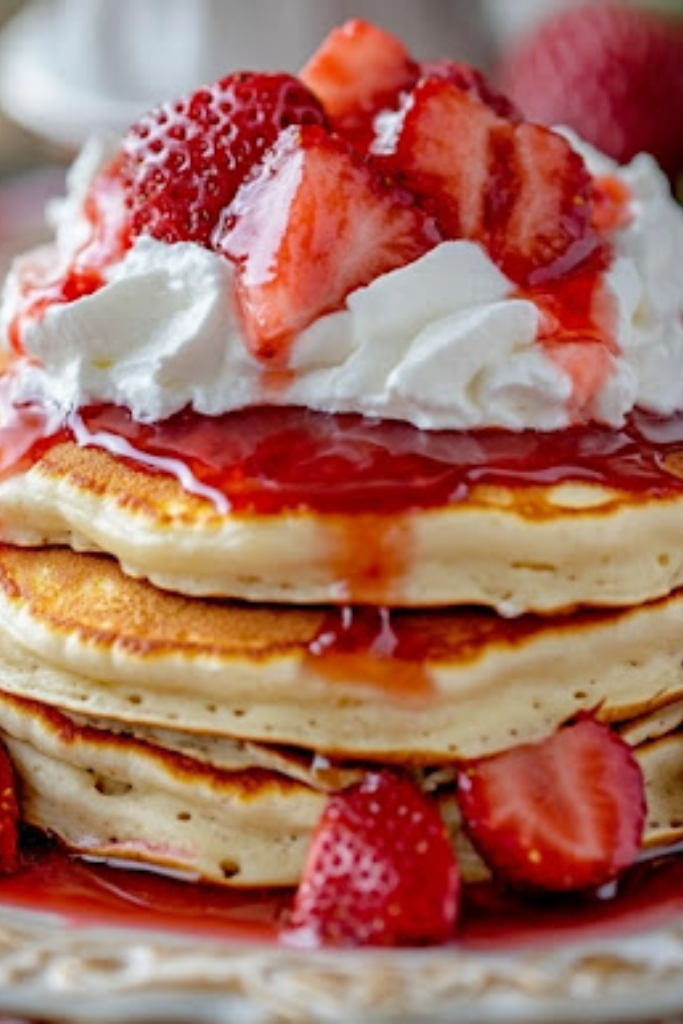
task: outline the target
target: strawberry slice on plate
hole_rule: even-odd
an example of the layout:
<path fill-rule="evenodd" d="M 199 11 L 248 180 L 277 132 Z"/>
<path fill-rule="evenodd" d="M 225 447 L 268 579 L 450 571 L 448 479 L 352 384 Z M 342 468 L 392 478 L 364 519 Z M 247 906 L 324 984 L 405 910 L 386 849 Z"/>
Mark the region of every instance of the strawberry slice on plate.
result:
<path fill-rule="evenodd" d="M 520 283 L 533 284 L 566 272 L 588 255 L 595 243 L 591 230 L 591 180 L 582 160 L 561 135 L 531 123 L 516 123 L 496 112 L 495 107 L 479 98 L 472 87 L 463 88 L 447 76 L 422 79 L 407 99 L 401 115 L 396 117 L 392 132 L 383 137 L 378 157 L 387 172 L 412 191 L 425 208 L 433 213 L 445 237 L 479 241 L 508 276 Z"/>
<path fill-rule="evenodd" d="M 453 937 L 459 902 L 460 881 L 452 846 L 437 807 L 408 777 L 397 772 L 386 771 L 367 774 L 360 783 L 330 798 L 312 841 L 302 881 L 296 895 L 292 915 L 282 938 L 296 945 L 362 945 L 385 946 L 440 944 Z"/>
<path fill-rule="evenodd" d="M 403 190 L 389 183 L 342 139 L 312 125 L 284 131 L 259 172 L 243 185 L 214 236 L 214 246 L 237 264 L 236 289 L 246 337 L 253 355 L 274 366 L 285 366 L 292 338 L 319 317 L 341 307 L 347 294 L 382 274 L 414 261 L 441 240 L 434 223 Z"/>
<path fill-rule="evenodd" d="M 515 887 L 532 890 L 569 891 L 596 888 L 614 879 L 621 871 L 633 863 L 640 849 L 645 819 L 644 787 L 641 772 L 629 746 L 606 726 L 586 716 L 538 743 L 523 745 L 471 763 L 460 771 L 458 779 L 458 800 L 465 828 L 476 847 L 497 878 Z"/>
<path fill-rule="evenodd" d="M 397 37 L 377 26 L 356 18 L 333 30 L 301 71 L 301 79 L 321 102 L 336 131 L 344 135 L 360 149 L 366 149 L 373 136 L 374 117 L 383 109 L 396 107 L 403 92 L 410 89 L 417 81 L 419 69 L 402 42 Z"/>
<path fill-rule="evenodd" d="M 194 241 L 207 246 L 222 209 L 230 202 L 245 176 L 275 140 L 282 129 L 292 124 L 324 124 L 325 118 L 319 102 L 299 80 L 289 74 L 235 73 L 182 99 L 165 103 L 143 116 L 128 132 L 123 141 L 123 161 L 134 234 L 148 233 L 167 242 Z"/>

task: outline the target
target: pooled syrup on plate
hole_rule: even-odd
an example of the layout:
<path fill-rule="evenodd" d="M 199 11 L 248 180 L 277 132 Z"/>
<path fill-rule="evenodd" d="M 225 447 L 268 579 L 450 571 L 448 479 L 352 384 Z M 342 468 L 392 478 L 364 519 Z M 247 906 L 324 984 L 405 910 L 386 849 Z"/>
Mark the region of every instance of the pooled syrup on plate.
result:
<path fill-rule="evenodd" d="M 291 905 L 292 891 L 234 890 L 177 880 L 150 872 L 90 863 L 72 857 L 37 833 L 29 832 L 25 840 L 18 873 L 0 880 L 0 906 L 31 910 L 46 914 L 56 914 L 73 927 L 137 928 L 233 941 L 277 943 L 279 929 Z M 673 854 L 640 863 L 623 875 L 617 884 L 602 894 L 544 897 L 543 902 L 524 901 L 486 882 L 465 886 L 456 942 L 464 948 L 488 950 L 522 948 L 526 946 L 623 935 L 661 926 L 683 913 L 683 855 Z"/>

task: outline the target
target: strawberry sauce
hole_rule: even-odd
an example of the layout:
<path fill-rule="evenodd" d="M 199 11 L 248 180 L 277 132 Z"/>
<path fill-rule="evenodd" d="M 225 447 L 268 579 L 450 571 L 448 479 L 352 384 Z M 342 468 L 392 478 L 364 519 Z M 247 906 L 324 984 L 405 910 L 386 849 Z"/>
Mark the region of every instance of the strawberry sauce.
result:
<path fill-rule="evenodd" d="M 147 929 L 232 941 L 276 943 L 281 922 L 285 919 L 292 901 L 292 891 L 233 890 L 182 881 L 145 871 L 91 864 L 74 858 L 39 834 L 29 830 L 23 844 L 19 872 L 0 880 L 0 906 L 57 914 L 73 927 L 105 926 Z M 544 898 L 538 901 L 521 900 L 487 882 L 465 887 L 457 941 L 464 948 L 488 950 L 521 948 L 542 943 L 559 943 L 605 936 L 616 936 L 660 926 L 683 914 L 683 856 L 678 854 L 645 861 L 624 874 L 617 886 L 600 894 Z"/>
<path fill-rule="evenodd" d="M 358 416 L 335 416 L 296 409 L 253 409 L 210 419 L 186 411 L 162 423 L 139 425 L 120 408 L 104 406 L 82 410 L 82 421 L 88 433 L 120 437 L 143 456 L 175 458 L 190 469 L 196 480 L 225 496 L 232 509 L 265 515 L 306 508 L 323 513 L 394 513 L 458 503 L 479 483 L 512 487 L 553 485 L 567 480 L 592 482 L 633 492 L 665 496 L 683 491 L 683 414 L 665 420 L 638 413 L 620 430 L 595 426 L 570 429 L 548 435 L 532 431 L 517 433 L 490 430 L 477 433 L 424 432 L 403 423 L 371 421 Z"/>
<path fill-rule="evenodd" d="M 186 411 L 158 424 L 137 424 L 126 409 L 103 405 L 79 410 L 78 443 L 105 447 L 150 473 L 163 471 L 194 483 L 193 491 L 214 496 L 216 502 L 235 511 L 264 515 L 307 509 L 321 513 L 377 516 L 439 507 L 464 501 L 473 488 L 480 484 L 516 488 L 553 485 L 568 481 L 590 482 L 636 494 L 665 497 L 683 492 L 683 413 L 663 419 L 637 411 L 620 430 L 594 425 L 545 434 L 533 431 L 426 432 L 402 423 L 326 414 L 291 408 L 256 408 L 212 418 Z M 63 421 L 36 406 L 6 407 L 0 430 L 0 474 L 5 476 L 28 469 L 50 447 L 75 438 L 74 416 Z M 377 576 L 392 567 L 368 566 Z"/>
<path fill-rule="evenodd" d="M 368 607 L 346 608 L 328 611 L 315 639 L 309 646 L 305 664 L 316 676 L 332 683 L 348 684 L 350 680 L 356 680 L 360 686 L 375 688 L 397 700 L 419 705 L 426 704 L 436 691 L 426 661 L 435 651 L 435 633 L 438 641 L 438 615 L 430 621 L 418 614 L 414 617 L 387 609 Z"/>
<path fill-rule="evenodd" d="M 522 296 L 534 302 L 541 313 L 539 340 L 549 356 L 567 375 L 572 383 L 572 393 L 569 402 L 569 413 L 578 421 L 584 418 L 584 411 L 606 384 L 613 371 L 612 357 L 617 356 L 619 351 L 614 334 L 617 313 L 614 296 L 606 286 L 605 275 L 612 258 L 606 246 L 600 246 L 571 273 L 554 279 L 548 283 L 528 289 Z"/>

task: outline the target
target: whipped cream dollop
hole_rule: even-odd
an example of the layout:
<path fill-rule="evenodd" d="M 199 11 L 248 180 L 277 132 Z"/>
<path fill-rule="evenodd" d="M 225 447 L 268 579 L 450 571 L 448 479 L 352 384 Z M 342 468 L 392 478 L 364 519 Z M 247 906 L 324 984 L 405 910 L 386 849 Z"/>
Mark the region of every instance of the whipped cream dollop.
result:
<path fill-rule="evenodd" d="M 465 429 L 485 427 L 560 429 L 579 419 L 619 426 L 635 405 L 665 415 L 683 407 L 683 212 L 672 199 L 667 181 L 649 156 L 641 156 L 624 168 L 570 137 L 592 174 L 619 180 L 631 196 L 628 222 L 609 235 L 612 259 L 602 275 L 594 317 L 613 344 L 600 346 L 600 372 L 589 386 L 565 349 L 563 358 L 547 343 L 548 325 L 544 308 L 507 279 L 478 244 L 467 241 L 444 242 L 413 263 L 382 276 L 349 294 L 342 309 L 320 318 L 295 339 L 286 373 L 270 374 L 244 343 L 234 297 L 232 264 L 227 259 L 193 242 L 169 244 L 141 235 L 120 259 L 104 269 L 103 287 L 72 302 L 51 304 L 42 314 L 20 321 L 21 343 L 28 357 L 15 381 L 15 399 L 48 401 L 69 409 L 109 401 L 129 408 L 139 422 L 159 421 L 188 406 L 210 416 L 258 404 L 299 405 L 326 412 L 348 412 L 404 420 L 426 429 Z M 7 281 L 0 316 L 6 337 L 21 308 L 25 275 L 54 277 L 65 271 L 89 232 L 84 208 L 89 184 L 112 152 L 104 142 L 92 142 L 69 174 L 67 197 L 51 208 L 55 245 L 19 259 Z"/>

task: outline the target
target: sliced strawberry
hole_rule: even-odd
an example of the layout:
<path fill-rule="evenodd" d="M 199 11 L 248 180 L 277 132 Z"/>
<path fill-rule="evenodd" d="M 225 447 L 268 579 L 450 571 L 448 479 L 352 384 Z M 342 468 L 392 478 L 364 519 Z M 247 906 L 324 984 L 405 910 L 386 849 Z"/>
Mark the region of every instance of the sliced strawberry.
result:
<path fill-rule="evenodd" d="M 375 277 L 413 261 L 435 245 L 441 238 L 432 220 L 399 188 L 389 184 L 342 139 L 313 126 L 290 129 L 283 133 L 258 174 L 245 183 L 216 235 L 214 245 L 237 263 L 236 289 L 248 343 L 255 357 L 281 366 L 286 363 L 289 344 L 295 335 L 319 317 L 340 307 L 349 292 L 372 281 Z"/>
<path fill-rule="evenodd" d="M 495 189 L 490 196 L 491 215 L 488 246 L 493 258 L 513 280 L 532 284 L 568 272 L 595 248 L 595 240 L 591 231 L 592 211 L 591 180 L 582 159 L 564 138 L 552 130 L 531 123 L 524 123 L 511 128 L 512 144 L 509 151 L 499 150 L 494 175 Z"/>
<path fill-rule="evenodd" d="M 246 174 L 275 140 L 280 131 L 291 124 L 324 124 L 325 118 L 320 104 L 299 80 L 287 74 L 236 73 L 181 99 L 163 104 L 141 118 L 128 132 L 123 142 L 124 168 L 128 184 L 133 229 L 136 234 L 145 232 L 168 242 L 193 241 L 207 245 L 222 210 L 231 200 Z"/>
<path fill-rule="evenodd" d="M 314 836 L 285 937 L 300 944 L 399 946 L 444 943 L 453 937 L 459 902 L 460 881 L 452 846 L 436 805 L 405 776 L 389 771 L 368 774 L 362 782 L 330 798 Z"/>
<path fill-rule="evenodd" d="M 9 874 L 17 870 L 18 864 L 18 837 L 19 809 L 16 790 L 16 781 L 12 764 L 4 746 L 0 744 L 0 874 Z"/>
<path fill-rule="evenodd" d="M 606 726 L 586 716 L 539 743 L 520 746 L 509 751 L 473 762 L 458 774 L 458 798 L 465 828 L 484 859 L 501 880 L 520 888 L 567 891 L 598 887 L 607 882 L 632 863 L 639 852 L 645 817 L 644 787 L 641 772 L 629 746 Z"/>
<path fill-rule="evenodd" d="M 365 149 L 373 136 L 373 121 L 379 111 L 397 106 L 401 92 L 411 88 L 418 79 L 418 68 L 402 42 L 392 34 L 370 23 L 356 19 L 348 22 L 332 31 L 302 70 L 301 79 L 320 100 L 336 131 L 346 136 L 360 149 Z"/>
<path fill-rule="evenodd" d="M 408 187 L 435 216 L 444 236 L 480 241 L 508 276 L 521 283 L 534 283 L 539 279 L 566 272 L 588 254 L 593 245 L 591 233 L 591 182 L 581 158 L 561 135 L 536 125 L 512 123 L 474 95 L 445 78 L 422 79 L 408 99 L 401 117 L 397 118 L 393 137 L 384 138 L 380 159 L 387 171 Z"/>
<path fill-rule="evenodd" d="M 420 64 L 420 78 L 434 78 L 447 81 L 464 91 L 480 100 L 500 116 L 515 122 L 522 121 L 521 113 L 508 97 L 494 88 L 481 71 L 466 63 L 447 60 L 428 62 Z"/>
<path fill-rule="evenodd" d="M 444 235 L 451 238 L 483 239 L 487 233 L 489 179 L 494 159 L 493 147 L 497 132 L 507 138 L 509 125 L 486 106 L 448 81 L 437 79 L 422 80 L 407 100 L 403 118 L 396 122 L 396 134 L 392 140 L 387 139 L 381 162 L 421 200 L 424 206 L 435 214 Z"/>

